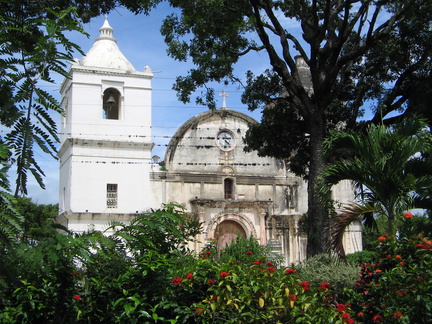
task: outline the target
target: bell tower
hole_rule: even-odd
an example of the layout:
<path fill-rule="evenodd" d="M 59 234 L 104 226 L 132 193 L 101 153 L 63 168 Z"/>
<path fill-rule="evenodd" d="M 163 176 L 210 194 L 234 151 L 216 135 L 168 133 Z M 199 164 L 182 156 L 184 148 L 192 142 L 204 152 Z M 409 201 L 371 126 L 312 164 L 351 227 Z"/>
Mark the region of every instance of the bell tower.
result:
<path fill-rule="evenodd" d="M 64 81 L 61 87 L 62 103 L 65 113 L 61 128 L 61 146 L 59 152 L 60 164 L 59 207 L 60 211 L 59 222 L 78 232 L 87 230 L 89 226 L 98 229 L 106 225 L 109 221 L 126 219 L 131 215 L 153 208 L 150 191 L 151 151 L 153 146 L 151 134 L 151 82 L 153 74 L 149 67 L 145 67 L 144 71 L 137 71 L 121 52 L 113 35 L 113 30 L 106 19 L 100 30 L 100 34 L 87 54 L 80 60 L 76 59 L 70 70 L 71 78 Z"/>

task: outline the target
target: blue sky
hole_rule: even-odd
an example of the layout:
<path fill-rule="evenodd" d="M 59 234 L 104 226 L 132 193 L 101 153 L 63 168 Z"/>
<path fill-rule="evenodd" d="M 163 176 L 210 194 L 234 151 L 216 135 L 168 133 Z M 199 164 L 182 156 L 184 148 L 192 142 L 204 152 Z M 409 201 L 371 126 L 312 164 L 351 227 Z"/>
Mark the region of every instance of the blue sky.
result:
<path fill-rule="evenodd" d="M 117 9 L 108 14 L 108 20 L 114 31 L 114 36 L 117 40 L 119 48 L 137 70 L 142 71 L 148 64 L 154 73 L 152 83 L 153 91 L 152 95 L 153 107 L 153 141 L 156 145 L 152 153 L 164 159 L 165 146 L 178 127 L 186 121 L 197 114 L 207 110 L 207 107 L 197 106 L 192 98 L 191 104 L 183 104 L 177 98 L 172 86 L 177 76 L 185 75 L 192 66 L 191 62 L 177 62 L 166 54 L 166 46 L 159 30 L 165 16 L 173 10 L 163 3 L 148 16 L 142 15 L 134 15 L 124 9 Z M 40 189 L 33 179 L 29 178 L 28 190 L 33 202 L 41 204 L 53 204 L 58 202 L 58 187 L 59 163 L 49 156 L 36 152 L 36 158 L 46 175 L 44 181 L 46 189 Z M 99 29 L 103 24 L 105 17 L 101 16 L 94 19 L 84 26 L 89 37 L 76 33 L 70 33 L 70 39 L 81 47 L 85 54 L 91 47 L 95 38 L 99 36 Z M 249 112 L 241 102 L 241 89 L 233 85 L 228 86 L 215 84 L 214 86 L 216 93 L 220 93 L 225 89 L 228 95 L 227 107 L 247 114 L 258 120 L 260 120 L 260 112 Z M 266 54 L 256 54 L 243 60 L 241 65 L 237 66 L 237 75 L 244 79 L 246 70 L 263 71 L 267 66 L 268 60 Z M 60 100 L 59 89 L 62 78 L 58 77 L 58 83 L 45 88 Z M 60 116 L 54 116 L 59 126 L 60 132 Z M 218 97 L 218 107 L 222 106 L 222 98 Z M 76 57 L 82 58 L 77 52 Z"/>

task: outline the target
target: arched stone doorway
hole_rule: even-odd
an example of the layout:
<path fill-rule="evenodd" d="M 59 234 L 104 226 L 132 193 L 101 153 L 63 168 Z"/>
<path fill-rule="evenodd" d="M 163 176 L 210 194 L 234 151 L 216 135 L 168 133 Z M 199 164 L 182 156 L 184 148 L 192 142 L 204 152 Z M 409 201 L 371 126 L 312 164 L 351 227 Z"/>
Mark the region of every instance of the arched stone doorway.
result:
<path fill-rule="evenodd" d="M 237 222 L 232 220 L 225 220 L 217 225 L 215 232 L 214 238 L 215 238 L 218 250 L 222 250 L 233 241 L 240 235 L 245 238 L 247 237 L 245 229 Z"/>

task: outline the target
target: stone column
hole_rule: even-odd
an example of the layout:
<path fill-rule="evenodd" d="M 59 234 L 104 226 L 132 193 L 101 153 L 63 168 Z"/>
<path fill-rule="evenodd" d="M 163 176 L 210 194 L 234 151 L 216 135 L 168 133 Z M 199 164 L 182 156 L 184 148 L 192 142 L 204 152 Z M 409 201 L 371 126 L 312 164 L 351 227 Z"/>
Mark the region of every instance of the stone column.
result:
<path fill-rule="evenodd" d="M 260 243 L 261 245 L 265 245 L 267 242 L 266 232 L 266 228 L 265 219 L 266 213 L 261 207 L 258 211 L 259 222 L 260 230 Z"/>

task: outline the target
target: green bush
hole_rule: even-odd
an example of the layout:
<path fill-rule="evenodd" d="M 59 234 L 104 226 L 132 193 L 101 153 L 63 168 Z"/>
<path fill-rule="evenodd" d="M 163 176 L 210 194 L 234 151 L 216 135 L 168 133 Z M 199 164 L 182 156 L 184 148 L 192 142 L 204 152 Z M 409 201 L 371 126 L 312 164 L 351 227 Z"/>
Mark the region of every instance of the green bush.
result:
<path fill-rule="evenodd" d="M 374 263 L 378 261 L 379 256 L 378 252 L 374 251 L 366 250 L 362 250 L 364 251 L 359 251 L 352 254 L 347 255 L 347 261 L 351 264 L 359 266 L 364 263 Z"/>
<path fill-rule="evenodd" d="M 342 295 L 345 288 L 354 288 L 354 283 L 358 278 L 359 270 L 360 270 L 359 266 L 350 263 L 346 263 L 338 258 L 329 254 L 323 253 L 324 254 L 319 254 L 301 263 L 297 268 L 298 271 L 302 279 L 317 284 L 324 281 L 330 283 L 338 295 Z"/>
<path fill-rule="evenodd" d="M 247 253 L 248 252 L 252 253 L 256 257 L 260 257 L 270 261 L 277 266 L 278 266 L 282 263 L 283 259 L 281 255 L 272 252 L 269 246 L 260 245 L 257 239 L 253 237 L 245 238 L 240 235 L 231 244 L 227 246 L 221 251 L 214 251 L 217 253 L 215 255 L 217 260 L 221 263 L 225 263 L 230 261 L 235 262 L 247 262 L 251 260 Z M 209 251 L 209 249 L 205 249 L 205 251 Z"/>

